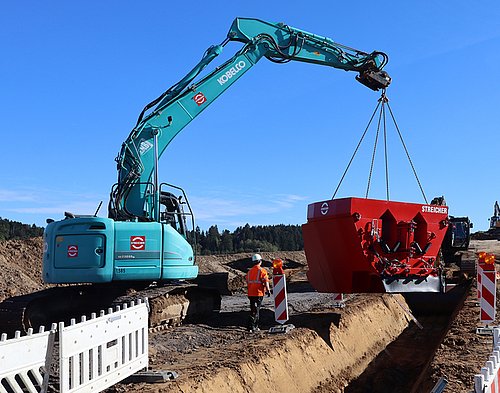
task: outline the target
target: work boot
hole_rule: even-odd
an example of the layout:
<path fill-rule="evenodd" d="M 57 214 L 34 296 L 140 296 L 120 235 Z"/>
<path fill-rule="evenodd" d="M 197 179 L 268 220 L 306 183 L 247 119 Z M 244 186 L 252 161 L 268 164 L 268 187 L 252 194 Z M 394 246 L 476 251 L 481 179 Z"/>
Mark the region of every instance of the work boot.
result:
<path fill-rule="evenodd" d="M 260 328 L 258 327 L 253 327 L 251 330 L 252 333 L 255 333 L 260 331 Z"/>
<path fill-rule="evenodd" d="M 253 328 L 254 330 L 255 324 L 255 318 L 254 318 L 251 316 L 250 315 L 247 326 L 247 331 L 252 332 Z"/>

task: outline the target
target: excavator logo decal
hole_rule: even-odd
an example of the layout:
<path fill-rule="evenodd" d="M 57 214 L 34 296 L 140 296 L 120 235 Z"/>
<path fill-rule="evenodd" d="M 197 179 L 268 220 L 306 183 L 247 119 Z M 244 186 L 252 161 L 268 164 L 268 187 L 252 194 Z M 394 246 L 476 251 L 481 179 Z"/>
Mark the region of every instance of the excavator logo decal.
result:
<path fill-rule="evenodd" d="M 69 258 L 73 258 L 78 257 L 78 246 L 76 245 L 68 245 L 67 250 L 67 255 Z"/>
<path fill-rule="evenodd" d="M 130 239 L 130 249 L 133 250 L 145 250 L 146 237 L 144 236 L 131 236 Z"/>
<path fill-rule="evenodd" d="M 241 60 L 232 67 L 227 71 L 220 77 L 217 79 L 218 83 L 222 86 L 223 85 L 230 79 L 238 73 L 244 68 L 246 67 L 246 65 L 245 61 Z"/>
<path fill-rule="evenodd" d="M 143 155 L 152 148 L 153 148 L 153 144 L 150 142 L 146 140 L 141 140 L 140 144 L 139 145 L 139 151 L 141 155 Z"/>
<path fill-rule="evenodd" d="M 207 100 L 203 93 L 200 92 L 194 95 L 193 99 L 198 106 L 200 106 L 207 101 Z"/>
<path fill-rule="evenodd" d="M 326 202 L 325 202 L 321 205 L 321 209 L 320 210 L 322 215 L 326 215 L 328 213 L 329 207 L 328 203 Z"/>

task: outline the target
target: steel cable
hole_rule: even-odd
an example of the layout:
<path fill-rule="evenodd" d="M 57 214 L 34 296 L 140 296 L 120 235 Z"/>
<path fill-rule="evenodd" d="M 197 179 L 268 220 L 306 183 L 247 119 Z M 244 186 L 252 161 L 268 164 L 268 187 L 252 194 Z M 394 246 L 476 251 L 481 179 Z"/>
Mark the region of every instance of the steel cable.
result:
<path fill-rule="evenodd" d="M 386 118 L 385 107 L 383 102 L 382 106 L 383 114 L 383 121 L 384 141 L 385 161 L 386 181 L 386 198 L 388 202 L 389 200 L 389 181 L 388 162 L 388 158 L 387 139 Z"/>
<path fill-rule="evenodd" d="M 415 177 L 426 204 L 428 204 L 428 200 L 427 199 L 420 181 L 408 151 L 397 123 L 392 111 L 392 110 L 388 102 L 387 101 L 387 106 L 389 110 L 392 119 L 401 141 L 406 154 Z"/>
<path fill-rule="evenodd" d="M 340 180 L 333 194 L 332 199 L 336 197 L 338 191 L 356 155 L 377 112 L 380 109 L 377 129 L 372 156 L 365 198 L 368 198 L 376 153 L 381 123 L 383 127 L 384 147 L 385 173 L 386 183 L 386 197 L 389 202 L 390 197 L 389 180 L 388 150 L 387 147 L 387 135 L 386 112 L 385 106 L 386 104 L 402 144 L 407 157 L 416 180 L 423 197 L 426 204 L 429 204 L 413 163 L 394 115 L 390 106 L 389 101 L 385 94 L 385 89 L 384 89 L 376 107 L 372 114 L 368 123 L 358 143 Z"/>
<path fill-rule="evenodd" d="M 375 109 L 372 114 L 367 126 L 366 127 L 356 147 L 354 152 L 351 157 L 349 162 L 336 188 L 333 194 L 332 199 L 334 199 L 346 175 L 361 144 L 369 128 L 374 117 L 377 112 L 381 102 L 379 101 Z"/>
<path fill-rule="evenodd" d="M 374 161 L 375 159 L 377 146 L 378 142 L 378 138 L 380 130 L 380 126 L 381 124 L 384 106 L 384 101 L 379 99 L 382 103 L 380 110 L 376 134 L 375 138 L 374 145 L 371 162 L 369 174 L 368 178 L 367 187 L 365 198 L 368 198 L 369 191 L 370 187 L 372 174 L 374 165 Z"/>

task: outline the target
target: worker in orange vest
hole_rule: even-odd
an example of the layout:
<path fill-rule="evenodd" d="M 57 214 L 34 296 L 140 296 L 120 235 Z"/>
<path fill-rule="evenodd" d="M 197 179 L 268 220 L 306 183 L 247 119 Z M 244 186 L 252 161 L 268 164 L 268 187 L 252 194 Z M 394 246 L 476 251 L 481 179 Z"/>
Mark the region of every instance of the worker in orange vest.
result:
<path fill-rule="evenodd" d="M 252 332 L 256 332 L 260 330 L 258 326 L 260 307 L 261 307 L 264 295 L 270 296 L 270 288 L 268 274 L 266 270 L 261 267 L 262 257 L 258 254 L 253 254 L 252 259 L 253 267 L 248 272 L 246 277 L 247 283 L 248 297 L 250 301 L 250 315 L 248 323 L 248 330 Z"/>

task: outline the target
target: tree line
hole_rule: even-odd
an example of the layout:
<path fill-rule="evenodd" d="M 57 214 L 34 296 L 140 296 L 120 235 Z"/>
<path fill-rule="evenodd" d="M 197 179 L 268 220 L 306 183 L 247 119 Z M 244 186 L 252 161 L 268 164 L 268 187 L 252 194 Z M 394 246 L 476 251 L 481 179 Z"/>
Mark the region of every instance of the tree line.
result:
<path fill-rule="evenodd" d="M 229 253 L 250 252 L 255 252 L 296 251 L 303 250 L 303 242 L 301 225 L 287 225 L 281 224 L 277 225 L 253 226 L 247 225 L 239 227 L 232 232 L 226 229 L 220 232 L 216 224 L 207 229 L 209 230 L 203 231 L 198 227 L 190 233 L 191 239 L 196 238 L 196 243 L 195 250 L 197 254 L 205 255 Z"/>
<path fill-rule="evenodd" d="M 29 238 L 42 236 L 44 229 L 43 227 L 37 227 L 35 224 L 31 225 L 6 219 L 0 218 L 0 241 L 14 239 L 25 239 Z"/>
<path fill-rule="evenodd" d="M 232 232 L 226 229 L 219 232 L 217 225 L 213 225 L 206 231 L 202 230 L 198 227 L 189 233 L 189 238 L 193 240 L 196 239 L 195 249 L 197 254 L 205 255 L 231 253 L 246 252 L 257 252 L 296 251 L 303 250 L 303 242 L 301 225 L 287 225 L 281 224 L 277 225 L 251 226 L 247 224 L 237 228 Z M 45 228 L 6 219 L 0 218 L 0 241 L 12 239 L 24 239 L 42 236 Z"/>

